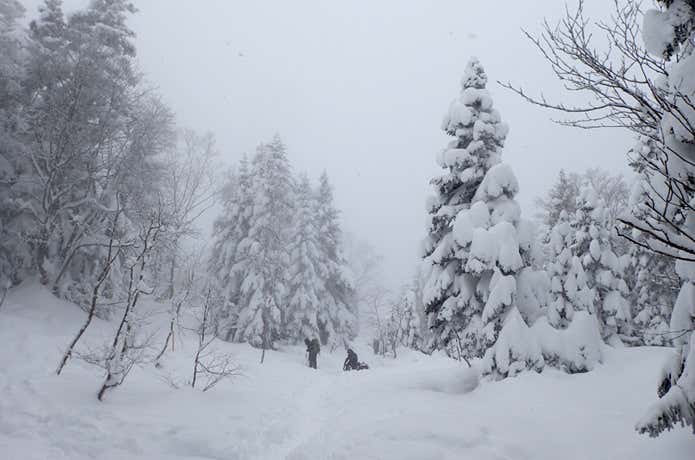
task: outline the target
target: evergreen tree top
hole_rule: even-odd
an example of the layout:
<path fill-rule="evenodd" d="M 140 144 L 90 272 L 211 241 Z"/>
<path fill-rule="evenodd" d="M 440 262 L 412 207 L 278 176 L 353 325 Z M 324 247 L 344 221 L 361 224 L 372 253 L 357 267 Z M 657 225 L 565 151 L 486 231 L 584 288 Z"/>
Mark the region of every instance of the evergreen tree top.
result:
<path fill-rule="evenodd" d="M 116 54 L 134 58 L 137 50 L 133 41 L 135 32 L 126 25 L 126 21 L 129 15 L 136 12 L 134 5 L 128 0 L 92 0 L 88 9 L 76 13 L 70 19 L 70 24 L 78 29 L 91 35 L 95 35 L 97 42 L 114 50 Z"/>
<path fill-rule="evenodd" d="M 472 57 L 468 62 L 461 81 L 462 90 L 469 88 L 484 89 L 488 81 L 488 78 L 484 69 L 477 57 Z"/>
<path fill-rule="evenodd" d="M 587 211 L 591 211 L 595 209 L 603 207 L 603 202 L 599 197 L 595 189 L 589 184 L 585 184 L 582 188 L 579 196 L 577 199 L 577 208 Z"/>
<path fill-rule="evenodd" d="M 15 0 L 6 0 L 1 2 L 0 3 L 0 27 L 6 30 L 14 28 L 15 21 L 23 16 L 25 12 L 25 9 L 22 4 Z"/>
<path fill-rule="evenodd" d="M 332 208 L 334 199 L 333 194 L 333 187 L 327 174 L 324 170 L 320 177 L 317 192 L 317 200 L 323 204 L 327 206 Z M 334 209 L 336 216 L 338 213 L 338 211 Z"/>
<path fill-rule="evenodd" d="M 461 168 L 469 167 L 480 161 L 486 162 L 488 168 L 499 161 L 497 150 L 502 148 L 508 131 L 507 125 L 502 122 L 500 115 L 493 105 L 492 97 L 485 87 L 487 80 L 487 76 L 477 59 L 472 59 L 469 63 L 462 79 L 462 87 L 460 95 L 452 102 L 443 120 L 442 129 L 449 135 L 457 138 L 442 155 L 439 161 L 442 166 Z"/>
<path fill-rule="evenodd" d="M 55 40 L 62 36 L 66 27 L 65 17 L 62 8 L 62 0 L 46 0 L 44 4 L 38 7 L 39 15 L 38 19 L 32 20 L 29 27 L 32 35 L 35 40 L 41 40 L 48 38 Z"/>
<path fill-rule="evenodd" d="M 312 191 L 311 180 L 306 172 L 302 172 L 298 175 L 297 186 L 297 192 L 303 197 L 310 198 Z"/>

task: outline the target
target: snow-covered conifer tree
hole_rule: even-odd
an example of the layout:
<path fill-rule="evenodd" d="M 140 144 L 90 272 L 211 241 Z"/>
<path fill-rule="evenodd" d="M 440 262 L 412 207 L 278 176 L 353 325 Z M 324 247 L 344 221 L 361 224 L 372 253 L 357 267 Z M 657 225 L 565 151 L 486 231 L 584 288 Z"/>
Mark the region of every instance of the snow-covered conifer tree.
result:
<path fill-rule="evenodd" d="M 429 223 L 423 249 L 423 257 L 429 273 L 423 292 L 429 326 L 432 332 L 429 348 L 450 349 L 454 342 L 468 356 L 482 356 L 485 349 L 480 336 L 481 321 L 480 317 L 484 305 L 488 281 L 466 267 L 470 252 L 457 243 L 452 234 L 453 223 L 459 213 L 470 208 L 475 194 L 487 171 L 500 161 L 500 154 L 508 130 L 496 109 L 486 88 L 487 76 L 482 66 L 477 59 L 470 59 L 461 82 L 461 93 L 451 104 L 442 124 L 443 131 L 454 138 L 436 160 L 446 173 L 431 180 L 436 195 L 428 202 Z"/>
<path fill-rule="evenodd" d="M 420 318 L 417 309 L 417 294 L 415 288 L 408 288 L 400 299 L 399 310 L 401 313 L 401 321 L 399 321 L 399 331 L 398 335 L 400 344 L 408 348 L 415 349 L 420 349 L 422 345 L 422 340 Z"/>
<path fill-rule="evenodd" d="M 579 193 L 581 179 L 578 173 L 568 173 L 561 169 L 558 176 L 545 197 L 539 198 L 536 201 L 537 206 L 541 209 L 539 216 L 542 220 L 544 225 L 550 230 L 557 224 L 560 218 L 560 214 L 564 211 L 566 215 L 572 215 L 576 210 L 576 200 Z"/>
<path fill-rule="evenodd" d="M 550 250 L 549 274 L 551 278 L 551 300 L 547 308 L 546 317 L 541 319 L 534 324 L 533 331 L 540 344 L 546 364 L 573 373 L 590 371 L 602 360 L 601 347 L 602 343 L 596 316 L 593 312 L 596 292 L 587 285 L 588 279 L 581 261 L 574 253 L 576 232 L 570 223 L 570 219 L 566 211 L 561 211 L 555 225 L 551 231 L 548 246 Z"/>
<path fill-rule="evenodd" d="M 453 102 L 444 121 L 444 132 L 457 137 L 440 156 L 440 164 L 449 173 L 433 180 L 437 193 L 430 206 L 429 236 L 425 242 L 425 262 L 431 266 L 424 297 L 434 340 L 433 347 L 447 349 L 451 355 L 455 350 L 464 357 L 484 356 L 483 371 L 495 378 L 512 376 L 525 369 L 541 370 L 544 364 L 541 349 L 528 326 L 537 319 L 547 300 L 547 277 L 533 270 L 532 263 L 538 255 L 533 226 L 521 218 L 520 208 L 514 199 L 519 185 L 509 166 L 498 163 L 508 128 L 502 122 L 485 87 L 487 80 L 484 70 L 477 60 L 472 59 L 463 78 L 461 97 Z"/>
<path fill-rule="evenodd" d="M 620 338 L 629 341 L 632 334 L 631 327 L 632 321 L 630 307 L 626 299 L 627 286 L 623 278 L 623 268 L 620 260 L 613 251 L 611 246 L 610 231 L 606 227 L 606 220 L 603 203 L 591 186 L 587 184 L 583 188 L 578 199 L 577 209 L 571 224 L 574 234 L 572 246 L 575 255 L 580 258 L 587 278 L 587 285 L 593 292 L 593 308 L 591 312 L 597 315 L 603 339 L 610 342 Z M 588 299 L 582 294 L 582 301 L 588 304 Z"/>
<path fill-rule="evenodd" d="M 214 313 L 216 318 L 217 328 L 216 334 L 224 340 L 231 341 L 236 333 L 237 318 L 240 299 L 243 269 L 247 264 L 245 256 L 240 249 L 240 244 L 248 235 L 252 211 L 251 179 L 247 157 L 241 159 L 237 173 L 229 176 L 222 192 L 222 212 L 213 224 L 213 242 L 209 265 L 209 271 L 218 284 L 224 301 L 219 303 L 218 308 Z"/>
<path fill-rule="evenodd" d="M 18 31 L 19 27 L 18 22 L 24 12 L 22 5 L 15 0 L 1 0 L 0 5 L 0 297 L 8 287 L 18 281 L 18 273 L 28 262 L 28 252 L 21 238 L 21 227 L 15 218 L 21 213 L 21 203 L 14 199 L 14 189 L 17 185 L 17 169 L 20 165 L 24 153 L 18 130 L 20 123 L 21 84 L 24 62 L 24 55 Z"/>
<path fill-rule="evenodd" d="M 270 348 L 274 346 L 274 342 L 283 336 L 286 319 L 286 310 L 285 305 L 289 257 L 287 245 L 293 214 L 293 182 L 285 147 L 278 135 L 271 142 L 259 146 L 252 162 L 251 185 L 252 212 L 249 218 L 249 227 L 247 236 L 239 243 L 236 249 L 239 255 L 235 270 L 241 280 L 239 289 L 236 328 L 233 341 L 247 342 L 256 347 Z"/>
<path fill-rule="evenodd" d="M 571 226 L 567 213 L 563 211 L 559 214 L 557 222 L 551 231 L 549 245 L 551 252 L 551 260 L 549 264 L 549 274 L 551 281 L 552 300 L 548 307 L 547 315 L 549 324 L 556 328 L 563 329 L 567 328 L 571 322 L 575 311 L 592 311 L 595 294 L 587 285 L 587 278 L 580 260 L 573 252 L 573 238 L 575 234 Z"/>
<path fill-rule="evenodd" d="M 382 323 L 379 317 L 377 320 L 377 334 L 380 345 L 385 347 L 381 352 L 391 351 L 394 357 L 397 357 L 397 348 L 401 346 L 412 349 L 419 350 L 422 348 L 422 339 L 421 318 L 417 310 L 417 294 L 415 284 L 405 287 L 403 292 L 397 300 L 391 304 L 387 319 Z"/>
<path fill-rule="evenodd" d="M 639 245 L 633 244 L 630 248 L 630 259 L 627 272 L 632 275 L 627 279 L 629 289 L 629 301 L 633 307 L 635 336 L 639 344 L 650 345 L 670 345 L 671 337 L 669 330 L 669 323 L 674 304 L 676 300 L 680 286 L 679 279 L 675 271 L 675 260 L 653 252 Z M 633 238 L 638 239 L 643 238 L 637 231 L 633 231 Z"/>
<path fill-rule="evenodd" d="M 327 175 L 324 171 L 320 178 L 318 188 L 315 192 L 315 213 L 318 232 L 318 248 L 320 257 L 319 268 L 319 276 L 323 282 L 324 290 L 320 299 L 321 305 L 318 317 L 318 324 L 322 343 L 335 346 L 346 340 L 354 338 L 357 333 L 357 303 L 355 298 L 353 285 L 347 263 L 342 253 L 342 233 L 338 217 L 338 212 L 333 202 L 333 191 Z"/>
<path fill-rule="evenodd" d="M 469 254 L 464 271 L 478 277 L 476 291 L 483 294 L 484 304 L 481 316 L 481 340 L 486 350 L 483 359 L 483 373 L 497 379 L 513 376 L 524 370 L 541 370 L 545 364 L 541 348 L 528 326 L 538 318 L 547 299 L 544 292 L 547 287 L 543 281 L 543 274 L 535 272 L 531 265 L 539 254 L 535 244 L 534 229 L 530 222 L 521 219 L 521 209 L 514 199 L 518 191 L 518 181 L 507 164 L 497 164 L 488 171 L 473 199 L 474 203 L 470 208 L 459 213 L 454 224 L 454 237 L 457 244 Z"/>
<path fill-rule="evenodd" d="M 321 260 L 319 249 L 317 220 L 314 214 L 315 206 L 315 196 L 308 176 L 301 174 L 296 187 L 296 210 L 294 224 L 289 245 L 290 257 L 288 288 L 287 315 L 288 319 L 286 327 L 288 336 L 294 343 L 301 343 L 305 337 L 311 339 L 319 336 L 319 329 L 317 321 L 319 310 L 325 303 L 322 297 L 325 293 L 323 281 L 319 276 L 321 268 L 319 265 Z"/>
<path fill-rule="evenodd" d="M 542 222 L 544 229 L 543 242 L 547 245 L 550 238 L 550 233 L 557 222 L 560 214 L 563 210 L 568 216 L 573 216 L 577 209 L 577 201 L 584 183 L 590 183 L 599 197 L 603 200 L 607 226 L 611 231 L 611 242 L 613 249 L 616 253 L 625 253 L 626 241 L 613 231 L 618 217 L 625 210 L 629 196 L 629 191 L 627 183 L 621 174 L 613 174 L 596 166 L 581 173 L 568 173 L 563 170 L 560 171 L 557 178 L 545 196 L 536 199 L 536 204 L 540 211 L 535 216 Z"/>

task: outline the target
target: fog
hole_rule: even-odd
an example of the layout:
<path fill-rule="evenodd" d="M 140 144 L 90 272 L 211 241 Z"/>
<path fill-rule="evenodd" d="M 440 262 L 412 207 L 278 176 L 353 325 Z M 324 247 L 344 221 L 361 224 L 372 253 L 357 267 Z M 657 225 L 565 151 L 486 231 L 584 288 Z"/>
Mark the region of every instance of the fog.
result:
<path fill-rule="evenodd" d="M 573 130 L 550 122 L 552 114 L 530 105 L 495 82 L 509 80 L 536 94 L 542 92 L 550 98 L 564 97 L 558 81 L 520 29 L 538 32 L 545 16 L 552 22 L 564 11 L 564 4 L 556 0 L 477 2 L 461 0 L 423 1 L 401 0 L 334 2 L 306 1 L 150 0 L 136 2 L 139 11 L 131 23 L 136 31 L 140 65 L 148 80 L 158 87 L 166 103 L 175 110 L 179 124 L 214 133 L 224 160 L 230 164 L 278 132 L 287 143 L 291 162 L 298 171 L 306 171 L 315 177 L 326 169 L 333 182 L 346 229 L 369 241 L 383 256 L 389 284 L 395 287 L 413 275 L 425 229 L 425 200 L 430 191 L 427 181 L 439 172 L 434 155 L 449 142 L 440 129 L 441 118 L 459 89 L 459 81 L 469 56 L 478 56 L 491 77 L 489 86 L 496 105 L 510 128 L 503 159 L 512 166 L 522 187 L 518 198 L 527 217 L 533 213 L 533 199 L 546 191 L 561 168 L 577 171 L 596 166 L 627 174 L 625 153 L 630 145 L 630 136 L 614 132 Z M 590 10 L 607 13 L 609 1 L 587 1 Z M 38 0 L 25 1 L 29 16 L 33 16 Z M 75 0 L 66 2 L 67 9 L 88 3 Z"/>

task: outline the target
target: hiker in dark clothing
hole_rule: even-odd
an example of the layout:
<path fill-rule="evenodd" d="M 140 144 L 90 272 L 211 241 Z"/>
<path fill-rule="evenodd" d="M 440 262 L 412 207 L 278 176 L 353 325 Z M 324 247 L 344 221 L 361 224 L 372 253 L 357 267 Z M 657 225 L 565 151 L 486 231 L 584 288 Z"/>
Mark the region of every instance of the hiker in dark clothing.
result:
<path fill-rule="evenodd" d="M 305 343 L 307 347 L 307 351 L 309 359 L 309 367 L 314 368 L 312 369 L 317 369 L 317 356 L 320 352 L 320 345 L 319 340 L 315 338 L 311 340 L 305 337 Z"/>
<path fill-rule="evenodd" d="M 367 364 L 359 362 L 357 354 L 351 349 L 347 348 L 347 357 L 344 362 L 343 371 L 357 370 L 364 370 L 369 368 Z"/>

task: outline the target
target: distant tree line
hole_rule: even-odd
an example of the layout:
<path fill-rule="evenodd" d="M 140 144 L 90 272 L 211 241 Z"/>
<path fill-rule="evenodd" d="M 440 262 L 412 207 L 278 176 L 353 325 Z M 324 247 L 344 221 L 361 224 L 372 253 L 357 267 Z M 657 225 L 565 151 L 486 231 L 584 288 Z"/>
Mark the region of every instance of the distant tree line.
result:
<path fill-rule="evenodd" d="M 343 253 L 339 214 L 334 205 L 332 187 L 326 174 L 322 174 L 316 187 L 305 174 L 294 177 L 287 157 L 286 148 L 277 135 L 271 142 L 260 144 L 250 162 L 244 157 L 235 172 L 230 174 L 222 195 L 223 211 L 214 224 L 214 240 L 209 269 L 224 295 L 225 303 L 217 312 L 218 336 L 228 341 L 245 342 L 260 348 L 274 348 L 279 341 L 294 344 L 302 343 L 305 338 L 319 338 L 323 345 L 342 346 L 356 335 L 358 314 L 352 275 Z"/>

